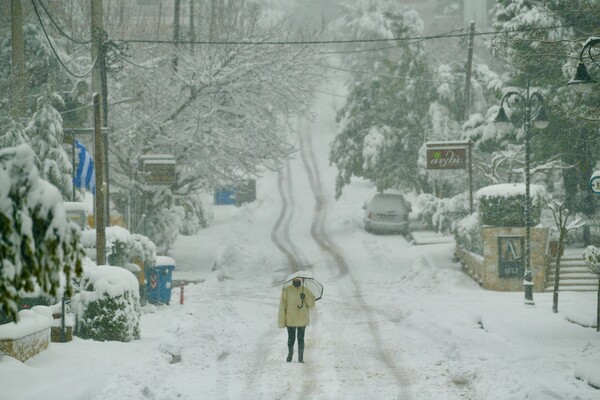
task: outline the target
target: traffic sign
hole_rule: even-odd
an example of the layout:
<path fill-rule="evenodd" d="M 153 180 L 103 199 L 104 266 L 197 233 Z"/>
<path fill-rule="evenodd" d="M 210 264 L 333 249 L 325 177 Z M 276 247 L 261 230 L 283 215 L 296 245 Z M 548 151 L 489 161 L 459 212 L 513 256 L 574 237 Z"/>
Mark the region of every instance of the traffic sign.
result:
<path fill-rule="evenodd" d="M 596 194 L 600 195 L 600 171 L 595 171 L 589 181 L 590 187 L 593 193 Z"/>

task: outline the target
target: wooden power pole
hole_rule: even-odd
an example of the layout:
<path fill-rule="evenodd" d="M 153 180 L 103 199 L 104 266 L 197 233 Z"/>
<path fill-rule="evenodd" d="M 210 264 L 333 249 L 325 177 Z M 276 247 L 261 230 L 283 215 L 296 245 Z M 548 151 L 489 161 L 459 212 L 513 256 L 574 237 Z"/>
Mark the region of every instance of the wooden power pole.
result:
<path fill-rule="evenodd" d="M 174 11 L 174 29 L 173 38 L 175 45 L 174 54 L 172 60 L 172 66 L 175 72 L 177 72 L 178 66 L 178 59 L 177 55 L 179 39 L 180 23 L 180 6 L 181 0 L 175 0 Z"/>
<path fill-rule="evenodd" d="M 92 72 L 92 85 L 94 112 L 94 151 L 95 179 L 96 187 L 94 211 L 96 234 L 96 264 L 101 265 L 106 264 L 106 240 L 105 236 L 106 220 L 106 214 L 105 193 L 106 189 L 104 169 L 105 165 L 104 152 L 104 145 L 102 129 L 102 64 L 101 59 L 103 56 L 102 46 L 103 24 L 103 19 L 102 0 L 91 0 L 91 16 L 92 58 L 94 65 Z"/>
<path fill-rule="evenodd" d="M 475 24 L 475 20 L 470 22 L 469 30 L 468 49 L 466 67 L 466 77 L 464 97 L 464 120 L 466 121 L 469 115 L 470 107 L 470 96 L 471 82 L 472 70 L 473 48 L 474 42 Z"/>

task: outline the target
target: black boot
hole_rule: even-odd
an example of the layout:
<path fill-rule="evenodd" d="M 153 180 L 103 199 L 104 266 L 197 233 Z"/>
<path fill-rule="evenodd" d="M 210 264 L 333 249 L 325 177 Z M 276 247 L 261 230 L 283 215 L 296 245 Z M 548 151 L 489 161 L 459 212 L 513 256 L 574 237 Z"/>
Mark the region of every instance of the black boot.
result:
<path fill-rule="evenodd" d="M 304 346 L 299 346 L 298 351 L 298 362 L 300 363 L 304 363 L 303 358 Z"/>
<path fill-rule="evenodd" d="M 288 355 L 286 359 L 287 362 L 291 362 L 293 357 L 293 346 L 289 347 L 288 348 Z"/>

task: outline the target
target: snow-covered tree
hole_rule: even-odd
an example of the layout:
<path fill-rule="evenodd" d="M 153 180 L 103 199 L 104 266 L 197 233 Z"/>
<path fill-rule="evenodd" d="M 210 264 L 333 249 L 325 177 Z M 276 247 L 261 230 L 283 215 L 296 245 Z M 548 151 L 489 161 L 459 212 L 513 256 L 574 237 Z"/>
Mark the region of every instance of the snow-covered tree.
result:
<path fill-rule="evenodd" d="M 330 162 L 335 163 L 339 171 L 336 183 L 336 197 L 340 196 L 344 186 L 350 182 L 352 176 L 364 177 L 376 182 L 380 191 L 391 188 L 420 190 L 417 168 L 417 156 L 424 139 L 424 127 L 433 90 L 427 78 L 431 76 L 422 44 L 408 41 L 398 41 L 397 46 L 386 54 L 371 54 L 367 57 L 356 56 L 358 64 L 364 73 L 354 77 L 346 103 L 338 112 L 337 118 L 341 128 L 331 147 Z M 360 13 L 354 9 L 343 21 L 360 32 L 366 26 L 366 30 L 379 37 L 413 37 L 422 34 L 422 22 L 414 11 L 399 11 L 392 5 L 380 6 L 378 2 L 366 1 L 357 3 L 365 9 L 367 19 L 363 20 Z M 381 139 L 375 153 L 369 147 L 377 136 Z M 381 21 L 380 31 L 371 30 L 373 21 Z M 377 155 L 377 164 L 364 159 L 364 154 L 372 158 L 373 153 Z"/>
<path fill-rule="evenodd" d="M 66 152 L 63 147 L 62 117 L 53 104 L 64 105 L 62 98 L 57 93 L 52 93 L 38 98 L 37 110 L 34 114 L 32 120 L 25 130 L 26 133 L 29 138 L 29 142 L 36 156 L 36 166 L 40 172 L 41 178 L 48 181 L 58 188 L 65 199 L 71 198 L 73 185 L 72 178 L 72 165 Z"/>
<path fill-rule="evenodd" d="M 196 45 L 193 52 L 181 45 L 176 52 L 178 62 L 176 72 L 172 68 L 171 59 L 163 44 L 141 49 L 132 48 L 136 64 L 144 68 L 125 63 L 123 71 L 113 76 L 115 98 L 126 98 L 136 94 L 141 100 L 139 104 L 123 105 L 120 113 L 111 112 L 110 160 L 112 185 L 124 191 L 131 191 L 143 214 L 157 216 L 172 197 L 192 196 L 223 182 L 234 183 L 242 179 L 256 177 L 267 169 L 275 169 L 296 151 L 289 138 L 289 116 L 307 113 L 312 99 L 312 90 L 321 78 L 320 67 L 322 60 L 317 47 L 309 45 L 276 45 L 263 42 L 314 37 L 299 31 L 290 32 L 284 22 L 273 23 L 263 19 L 263 10 L 254 2 L 227 1 L 210 3 L 216 7 L 210 12 L 200 14 L 198 24 L 203 34 L 216 40 L 234 44 Z M 141 155 L 167 153 L 175 156 L 177 172 L 176 182 L 164 196 L 156 197 L 157 188 L 144 184 L 143 174 L 138 173 Z"/>
<path fill-rule="evenodd" d="M 84 253 L 79 242 L 79 228 L 67 218 L 59 191 L 54 186 L 40 178 L 34 162 L 35 155 L 29 145 L 22 145 L 17 147 L 0 150 L 0 310 L 16 320 L 18 309 L 17 302 L 24 294 L 36 291 L 55 297 L 60 287 L 60 277 L 63 272 L 66 277 L 66 294 L 71 293 L 70 278 L 73 273 L 79 274 Z"/>
<path fill-rule="evenodd" d="M 592 213 L 597 203 L 587 186 L 597 158 L 598 150 L 598 137 L 597 124 L 594 120 L 597 108 L 597 96 L 581 96 L 565 85 L 574 75 L 582 43 L 587 37 L 597 35 L 597 21 L 600 16 L 597 0 L 555 0 L 551 1 L 537 0 L 498 0 L 495 7 L 494 28 L 513 32 L 496 35 L 491 43 L 493 51 L 511 65 L 509 84 L 523 88 L 527 81 L 541 90 L 545 98 L 546 113 L 551 123 L 548 129 L 535 132 L 532 138 L 532 162 L 542 162 L 558 155 L 564 164 L 574 166 L 562 171 L 567 207 L 574 212 Z"/>
<path fill-rule="evenodd" d="M 430 105 L 427 121 L 427 133 L 426 142 L 465 140 L 462 124 L 463 126 L 465 111 L 464 88 L 466 77 L 465 64 L 461 63 L 441 64 L 434 73 L 435 86 L 435 94 Z M 474 64 L 472 68 L 471 81 L 471 98 L 469 112 L 479 116 L 479 112 L 485 112 L 488 106 L 495 102 L 503 83 L 501 77 L 483 64 Z M 419 158 L 419 164 L 423 182 L 428 186 L 424 189 L 432 192 L 441 197 L 451 197 L 468 189 L 466 176 L 466 172 L 451 174 L 446 171 L 426 171 L 426 145 L 420 149 Z M 476 146 L 475 154 L 477 154 L 478 146 Z"/>

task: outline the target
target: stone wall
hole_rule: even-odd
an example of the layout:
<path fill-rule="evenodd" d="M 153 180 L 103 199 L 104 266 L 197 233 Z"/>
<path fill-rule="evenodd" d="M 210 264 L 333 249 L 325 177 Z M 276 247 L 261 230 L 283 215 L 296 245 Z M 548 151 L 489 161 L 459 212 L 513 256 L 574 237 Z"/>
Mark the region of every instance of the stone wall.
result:
<path fill-rule="evenodd" d="M 47 348 L 50 342 L 51 329 L 49 325 L 47 328 L 41 330 L 19 338 L 13 339 L 0 339 L 0 352 L 10 356 L 22 362 L 36 355 Z"/>
<path fill-rule="evenodd" d="M 513 240 L 515 244 L 512 255 L 523 256 L 525 252 L 525 243 L 526 227 L 503 227 L 483 226 L 483 256 L 478 255 L 467 252 L 457 246 L 456 255 L 461 261 L 464 270 L 486 289 L 500 291 L 523 291 L 523 276 L 521 272 L 510 277 L 500 276 L 508 270 L 501 271 L 500 262 L 500 252 L 499 237 L 502 237 L 504 248 L 502 253 L 506 255 L 506 242 Z M 548 247 L 549 233 L 548 227 L 533 227 L 531 231 L 531 265 L 534 287 L 534 291 L 540 292 L 545 289 L 546 274 L 549 263 Z"/>

